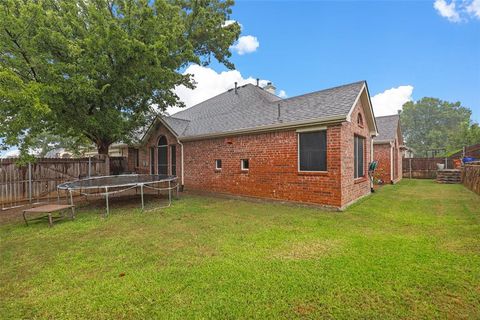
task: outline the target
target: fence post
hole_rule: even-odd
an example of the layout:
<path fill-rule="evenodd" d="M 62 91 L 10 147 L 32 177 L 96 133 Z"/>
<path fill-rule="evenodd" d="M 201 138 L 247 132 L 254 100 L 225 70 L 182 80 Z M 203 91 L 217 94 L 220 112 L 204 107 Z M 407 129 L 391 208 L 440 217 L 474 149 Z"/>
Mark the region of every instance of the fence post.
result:
<path fill-rule="evenodd" d="M 410 180 L 412 177 L 412 168 L 411 164 L 412 162 L 412 158 L 409 158 L 409 170 Z"/>
<path fill-rule="evenodd" d="M 30 161 L 28 164 L 28 171 L 29 187 L 29 203 L 32 203 L 32 167 Z"/>
<path fill-rule="evenodd" d="M 445 169 L 448 169 L 448 163 L 447 158 L 446 156 L 444 160 L 445 164 Z"/>
<path fill-rule="evenodd" d="M 88 176 L 90 179 L 91 175 L 91 156 L 89 156 L 88 161 Z"/>

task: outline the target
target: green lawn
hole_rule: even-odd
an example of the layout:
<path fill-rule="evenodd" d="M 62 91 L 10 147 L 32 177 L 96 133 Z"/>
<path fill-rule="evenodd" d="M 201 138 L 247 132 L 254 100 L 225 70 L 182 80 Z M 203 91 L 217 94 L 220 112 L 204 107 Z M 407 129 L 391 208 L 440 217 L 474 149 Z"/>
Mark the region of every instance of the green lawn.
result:
<path fill-rule="evenodd" d="M 442 318 L 480 318 L 480 197 L 459 185 L 439 185 L 431 181 L 405 180 L 397 185 L 384 187 L 372 196 L 365 198 L 344 212 L 326 212 L 319 209 L 195 196 L 185 196 L 170 208 L 141 214 L 138 209 L 122 209 L 117 205 L 106 220 L 99 215 L 100 210 L 92 207 L 79 210 L 77 220 L 58 223 L 50 229 L 42 222 L 26 227 L 17 221 L 0 227 L 0 317 L 7 319 L 26 318 L 78 319 L 225 318 L 333 318 L 337 319 Z"/>

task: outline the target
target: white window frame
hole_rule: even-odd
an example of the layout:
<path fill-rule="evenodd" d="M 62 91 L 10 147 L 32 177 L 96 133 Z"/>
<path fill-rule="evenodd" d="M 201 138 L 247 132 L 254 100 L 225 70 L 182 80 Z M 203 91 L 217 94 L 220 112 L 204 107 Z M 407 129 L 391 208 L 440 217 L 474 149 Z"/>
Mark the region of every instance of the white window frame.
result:
<path fill-rule="evenodd" d="M 249 167 L 249 159 L 242 159 L 240 160 L 241 164 L 241 170 L 244 171 L 249 171 L 249 168 L 248 168 L 244 168 L 244 161 L 247 161 L 248 163 L 248 167 Z"/>
<path fill-rule="evenodd" d="M 302 129 L 297 130 L 297 171 L 303 173 L 328 173 L 328 137 L 327 128 L 325 127 L 314 127 L 316 128 L 306 129 L 302 130 Z M 324 130 L 327 138 L 327 143 L 326 148 L 327 146 L 326 154 L 327 158 L 326 164 L 327 170 L 318 171 L 306 170 L 301 170 L 300 167 L 300 135 L 301 133 L 314 132 L 320 132 Z"/>
<path fill-rule="evenodd" d="M 218 163 L 220 162 L 221 164 L 222 160 L 220 159 L 215 159 L 215 170 L 222 170 L 222 167 L 218 167 Z"/>

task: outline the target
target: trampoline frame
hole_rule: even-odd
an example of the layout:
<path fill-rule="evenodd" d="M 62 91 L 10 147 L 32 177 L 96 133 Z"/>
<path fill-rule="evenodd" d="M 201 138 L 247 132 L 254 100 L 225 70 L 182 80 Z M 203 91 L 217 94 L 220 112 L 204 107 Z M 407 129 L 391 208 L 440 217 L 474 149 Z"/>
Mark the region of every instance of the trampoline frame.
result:
<path fill-rule="evenodd" d="M 103 217 L 109 216 L 109 195 L 111 195 L 124 192 L 135 188 L 137 191 L 140 187 L 141 205 L 142 213 L 145 209 L 144 198 L 144 188 L 157 190 L 158 192 L 168 190 L 168 197 L 169 201 L 167 206 L 160 207 L 162 208 L 170 207 L 172 202 L 172 190 L 176 189 L 176 197 L 178 198 L 179 189 L 178 178 L 175 176 L 171 176 L 165 175 L 163 179 L 141 182 L 137 181 L 133 181 L 129 183 L 115 184 L 106 184 L 95 186 L 71 186 L 78 182 L 105 178 L 128 177 L 151 176 L 156 176 L 160 177 L 160 175 L 142 174 L 125 174 L 121 175 L 115 175 L 91 177 L 68 182 L 57 185 L 57 202 L 60 202 L 60 191 L 64 191 L 68 193 L 66 197 L 70 205 L 74 205 L 73 200 L 73 193 L 77 191 L 82 195 L 87 196 L 93 195 L 94 196 L 105 196 L 106 210 Z M 104 190 L 104 192 L 92 193 L 82 193 L 82 190 L 93 190 L 91 189 Z M 168 187 L 162 188 L 157 188 L 151 185 L 163 183 L 168 183 Z M 108 191 L 116 188 L 125 188 L 121 190 Z"/>

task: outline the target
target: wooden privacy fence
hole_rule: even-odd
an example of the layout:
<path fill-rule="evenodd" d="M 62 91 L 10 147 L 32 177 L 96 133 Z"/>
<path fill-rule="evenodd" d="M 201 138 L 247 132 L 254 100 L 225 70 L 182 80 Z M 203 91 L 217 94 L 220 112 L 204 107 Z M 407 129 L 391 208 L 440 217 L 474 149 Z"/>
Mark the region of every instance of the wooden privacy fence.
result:
<path fill-rule="evenodd" d="M 402 158 L 402 169 L 403 177 L 407 178 L 436 179 L 437 164 L 444 164 L 445 169 L 453 169 L 453 159 L 449 158 Z"/>
<path fill-rule="evenodd" d="M 480 162 L 476 162 L 478 163 L 469 164 L 465 164 L 462 174 L 462 181 L 465 186 L 476 193 L 480 195 Z"/>
<path fill-rule="evenodd" d="M 2 210 L 17 207 L 27 203 L 41 202 L 43 200 L 48 200 L 52 197 L 56 197 L 56 186 L 61 183 L 85 177 L 103 175 L 105 172 L 105 160 L 101 160 L 96 158 L 78 158 L 74 159 L 54 158 L 41 158 L 30 164 L 23 166 L 19 166 L 15 163 L 16 159 L 0 159 L 0 201 Z M 111 174 L 119 174 L 125 171 L 126 165 L 126 160 L 122 157 L 111 157 L 109 162 Z"/>

